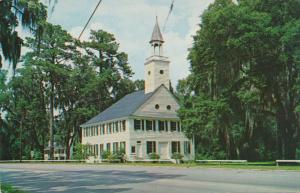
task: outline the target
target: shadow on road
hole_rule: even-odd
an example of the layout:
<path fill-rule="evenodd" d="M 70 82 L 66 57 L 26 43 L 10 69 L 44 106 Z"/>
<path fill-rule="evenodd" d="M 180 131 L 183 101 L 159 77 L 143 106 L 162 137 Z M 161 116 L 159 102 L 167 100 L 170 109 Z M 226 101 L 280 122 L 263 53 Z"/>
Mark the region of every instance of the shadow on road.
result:
<path fill-rule="evenodd" d="M 129 191 L 133 188 L 135 183 L 148 183 L 160 179 L 171 179 L 179 177 L 184 175 L 169 175 L 157 173 L 152 173 L 144 171 L 131 171 L 113 170 L 99 171 L 83 170 L 81 171 L 75 171 L 53 172 L 46 172 L 40 173 L 28 171 L 5 171 L 0 172 L 1 176 L 1 181 L 5 183 L 9 183 L 19 187 L 29 192 L 70 192 L 74 193 L 78 192 L 83 193 L 92 192 L 115 193 Z"/>

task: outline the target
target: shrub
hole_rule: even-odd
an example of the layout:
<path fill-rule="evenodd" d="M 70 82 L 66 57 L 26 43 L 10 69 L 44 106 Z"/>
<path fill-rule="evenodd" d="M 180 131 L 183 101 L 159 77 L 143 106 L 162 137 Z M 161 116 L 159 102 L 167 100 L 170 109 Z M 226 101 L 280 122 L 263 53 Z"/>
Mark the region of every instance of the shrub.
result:
<path fill-rule="evenodd" d="M 84 160 L 88 158 L 87 145 L 86 145 L 79 143 L 75 145 L 75 152 L 74 159 L 79 160 Z"/>
<path fill-rule="evenodd" d="M 149 156 L 149 158 L 154 160 L 155 159 L 160 159 L 160 156 L 158 154 L 154 153 L 151 153 L 147 156 Z"/>
<path fill-rule="evenodd" d="M 202 153 L 197 153 L 195 157 L 196 160 L 203 160 L 216 159 L 216 158 L 210 155 Z"/>
<path fill-rule="evenodd" d="M 112 162 L 116 160 L 117 159 L 118 159 L 116 154 L 109 154 L 106 159 L 109 161 L 107 162 Z"/>
<path fill-rule="evenodd" d="M 101 158 L 103 159 L 107 159 L 112 155 L 110 151 L 103 151 L 101 154 Z"/>
<path fill-rule="evenodd" d="M 109 151 L 103 151 L 101 155 L 102 160 L 103 159 L 107 159 L 108 162 L 112 162 L 118 160 L 120 160 L 122 162 L 124 161 L 125 151 L 124 149 L 120 149 L 122 150 L 116 151 L 112 153 Z"/>
<path fill-rule="evenodd" d="M 38 151 L 34 151 L 34 154 L 33 159 L 36 160 L 42 160 L 43 159 L 43 155 L 40 151 L 36 150 Z"/>
<path fill-rule="evenodd" d="M 296 159 L 300 159 L 300 147 L 296 149 Z"/>
<path fill-rule="evenodd" d="M 178 153 L 173 153 L 171 157 L 172 159 L 181 160 L 184 156 L 182 154 Z"/>
<path fill-rule="evenodd" d="M 120 159 L 122 163 L 124 161 L 125 151 L 126 150 L 122 149 L 120 150 L 115 152 L 114 154 L 116 158 L 116 159 Z"/>

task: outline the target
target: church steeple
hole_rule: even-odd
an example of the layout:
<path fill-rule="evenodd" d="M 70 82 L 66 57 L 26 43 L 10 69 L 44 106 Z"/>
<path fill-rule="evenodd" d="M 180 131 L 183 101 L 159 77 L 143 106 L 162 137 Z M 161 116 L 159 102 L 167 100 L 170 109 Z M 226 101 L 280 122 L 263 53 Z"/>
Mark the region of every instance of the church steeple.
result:
<path fill-rule="evenodd" d="M 153 54 L 156 55 L 162 55 L 162 46 L 164 42 L 162 34 L 160 30 L 159 24 L 158 23 L 158 19 L 156 15 L 156 21 L 152 34 L 150 42 L 149 42 L 153 48 Z"/>
<path fill-rule="evenodd" d="M 156 21 L 152 34 L 151 39 L 149 43 L 153 49 L 152 54 L 149 58 L 146 59 L 145 66 L 145 93 L 149 93 L 154 91 L 157 88 L 163 84 L 164 85 L 168 88 L 169 88 L 169 84 L 170 80 L 169 75 L 169 63 L 170 63 L 167 57 L 163 56 L 163 46 L 164 40 L 159 26 L 157 17 L 156 16 Z"/>

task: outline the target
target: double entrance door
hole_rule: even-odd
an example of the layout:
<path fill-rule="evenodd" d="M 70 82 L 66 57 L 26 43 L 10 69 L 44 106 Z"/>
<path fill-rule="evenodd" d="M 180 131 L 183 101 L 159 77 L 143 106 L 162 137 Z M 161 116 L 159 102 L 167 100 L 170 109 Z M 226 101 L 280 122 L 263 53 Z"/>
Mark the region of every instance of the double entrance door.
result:
<path fill-rule="evenodd" d="M 170 159 L 169 152 L 169 142 L 158 142 L 158 149 L 157 153 L 160 155 L 160 159 Z M 138 143 L 136 147 L 136 155 L 137 159 L 143 159 L 143 146 L 142 145 L 141 143 Z M 147 148 L 148 147 L 144 147 L 144 148 Z M 145 153 L 146 151 L 146 149 L 145 149 Z"/>
<path fill-rule="evenodd" d="M 159 142 L 158 145 L 158 151 L 159 149 L 158 154 L 160 155 L 160 159 L 170 159 L 169 154 L 169 149 L 168 142 Z"/>

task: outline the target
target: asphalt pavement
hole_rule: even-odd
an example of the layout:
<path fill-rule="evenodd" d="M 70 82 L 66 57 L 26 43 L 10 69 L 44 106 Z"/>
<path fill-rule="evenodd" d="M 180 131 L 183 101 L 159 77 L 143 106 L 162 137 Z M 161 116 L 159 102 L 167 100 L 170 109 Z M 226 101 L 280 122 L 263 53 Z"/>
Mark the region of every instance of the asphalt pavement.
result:
<path fill-rule="evenodd" d="M 188 168 L 160 166 L 138 166 L 116 165 L 96 165 L 74 164 L 0 164 L 0 182 L 12 184 L 30 193 L 35 193 L 48 192 L 52 193 L 56 192 L 79 193 L 176 193 L 272 193 L 300 193 L 300 171 L 262 171 L 256 170 L 209 168 L 200 168 L 194 167 Z"/>

